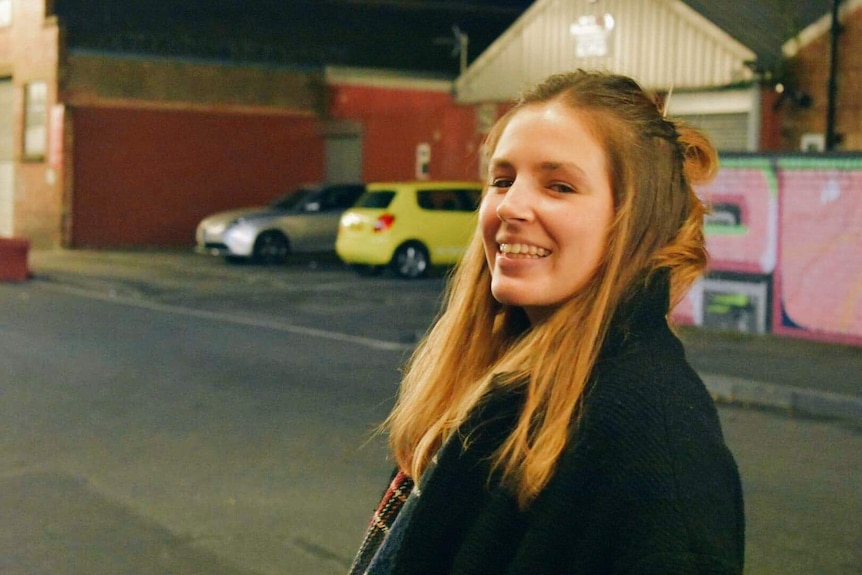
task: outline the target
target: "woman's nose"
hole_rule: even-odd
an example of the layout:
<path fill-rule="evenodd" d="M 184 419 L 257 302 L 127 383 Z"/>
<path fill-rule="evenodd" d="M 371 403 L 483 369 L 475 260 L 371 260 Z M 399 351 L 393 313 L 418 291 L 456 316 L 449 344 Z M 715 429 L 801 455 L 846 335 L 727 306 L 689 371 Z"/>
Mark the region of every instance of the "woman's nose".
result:
<path fill-rule="evenodd" d="M 532 205 L 529 192 L 526 186 L 522 183 L 514 182 L 502 197 L 496 208 L 497 217 L 502 221 L 529 221 L 532 217 Z"/>

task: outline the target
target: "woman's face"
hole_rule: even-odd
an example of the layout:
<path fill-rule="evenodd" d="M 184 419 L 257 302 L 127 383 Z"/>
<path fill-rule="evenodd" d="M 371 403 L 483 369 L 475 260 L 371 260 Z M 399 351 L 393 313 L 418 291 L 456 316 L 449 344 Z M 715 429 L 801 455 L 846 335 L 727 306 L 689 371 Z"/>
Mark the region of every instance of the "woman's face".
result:
<path fill-rule="evenodd" d="M 606 250 L 607 232 L 615 212 L 605 151 L 592 135 L 581 114 L 564 103 L 556 102 L 528 105 L 516 112 L 502 132 L 489 163 L 488 188 L 480 207 L 479 223 L 482 231 L 485 253 L 492 277 L 491 288 L 493 296 L 501 303 L 523 307 L 532 323 L 539 321 L 585 286 L 598 266 Z"/>

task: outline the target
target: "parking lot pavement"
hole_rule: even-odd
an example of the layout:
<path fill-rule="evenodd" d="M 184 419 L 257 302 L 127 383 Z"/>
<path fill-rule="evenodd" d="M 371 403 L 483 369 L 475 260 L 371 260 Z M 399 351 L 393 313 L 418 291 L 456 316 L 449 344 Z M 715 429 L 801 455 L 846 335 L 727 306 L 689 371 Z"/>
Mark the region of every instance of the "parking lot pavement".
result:
<path fill-rule="evenodd" d="M 714 397 L 719 401 L 779 409 L 791 413 L 838 418 L 862 424 L 862 347 L 827 343 L 770 335 L 756 335 L 719 332 L 683 326 L 680 334 L 691 362 L 701 375 Z"/>
<path fill-rule="evenodd" d="M 757 335 L 721 332 L 684 326 L 679 330 L 691 362 L 701 375 L 716 400 L 778 409 L 793 413 L 838 418 L 862 423 L 862 347 L 827 343 L 769 335 Z M 286 298 L 296 289 L 295 280 L 299 271 L 311 287 L 320 278 L 350 282 L 353 298 L 358 296 L 353 282 L 367 281 L 355 276 L 333 256 L 295 258 L 282 269 L 226 264 L 220 259 L 195 254 L 190 250 L 124 251 L 68 250 L 31 251 L 29 258 L 32 280 L 142 299 L 183 290 L 215 291 L 264 285 L 271 291 L 283 290 Z M 438 278 L 430 281 L 430 288 L 418 295 L 430 301 L 407 331 L 419 332 L 432 318 L 443 282 Z M 401 343 L 412 343 L 411 337 L 398 336 Z"/>

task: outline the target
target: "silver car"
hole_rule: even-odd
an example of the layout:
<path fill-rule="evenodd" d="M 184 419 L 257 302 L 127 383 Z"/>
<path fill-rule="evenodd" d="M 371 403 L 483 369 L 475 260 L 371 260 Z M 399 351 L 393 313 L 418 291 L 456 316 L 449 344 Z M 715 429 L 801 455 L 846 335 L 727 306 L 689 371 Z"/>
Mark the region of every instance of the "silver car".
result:
<path fill-rule="evenodd" d="M 283 263 L 290 253 L 333 252 L 341 213 L 354 203 L 365 190 L 363 184 L 320 184 L 306 186 L 275 199 L 268 206 L 233 210 L 214 214 L 201 221 L 196 230 L 196 248 L 198 252 L 222 256 L 230 260 L 248 259 L 257 263 L 268 264 Z"/>

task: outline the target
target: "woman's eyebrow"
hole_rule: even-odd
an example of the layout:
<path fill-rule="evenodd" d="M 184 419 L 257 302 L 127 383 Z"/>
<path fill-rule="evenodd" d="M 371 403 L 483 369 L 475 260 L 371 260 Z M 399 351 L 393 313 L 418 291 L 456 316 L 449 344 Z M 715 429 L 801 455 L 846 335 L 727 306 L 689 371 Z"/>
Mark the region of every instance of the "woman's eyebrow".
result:
<path fill-rule="evenodd" d="M 556 171 L 562 169 L 572 170 L 580 174 L 584 174 L 584 172 L 576 163 L 561 161 L 543 161 L 538 166 L 541 171 Z M 511 161 L 505 158 L 492 158 L 489 164 L 491 167 L 508 168 L 514 167 Z"/>
<path fill-rule="evenodd" d="M 574 172 L 577 175 L 584 178 L 586 174 L 582 168 L 573 162 L 557 162 L 549 161 L 547 162 L 542 162 L 539 167 L 543 171 L 549 171 L 551 172 L 563 169 Z"/>

